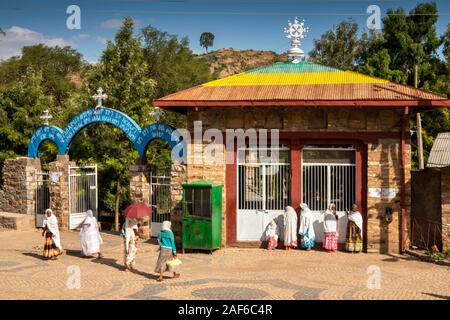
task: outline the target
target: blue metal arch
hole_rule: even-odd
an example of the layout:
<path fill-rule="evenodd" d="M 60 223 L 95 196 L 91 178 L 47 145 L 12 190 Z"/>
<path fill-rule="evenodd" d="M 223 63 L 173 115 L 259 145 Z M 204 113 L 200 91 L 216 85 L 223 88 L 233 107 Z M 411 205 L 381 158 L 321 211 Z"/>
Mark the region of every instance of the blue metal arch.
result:
<path fill-rule="evenodd" d="M 54 142 L 57 146 L 60 154 L 64 154 L 65 149 L 63 135 L 64 137 L 64 132 L 58 127 L 54 126 L 44 125 L 36 130 L 33 134 L 29 142 L 28 149 L 28 154 L 27 152 L 28 157 L 36 157 L 39 155 L 39 151 L 42 144 L 45 140 L 50 140 Z"/>
<path fill-rule="evenodd" d="M 186 148 L 185 147 L 185 143 L 183 139 L 178 130 L 171 126 L 167 124 L 158 123 L 154 123 L 143 128 L 141 133 L 135 142 L 136 149 L 138 150 L 139 155 L 143 158 L 145 155 L 149 143 L 155 139 L 161 139 L 166 141 L 171 145 L 172 150 L 180 143 L 182 143 L 182 149 L 177 157 L 184 157 Z"/>
<path fill-rule="evenodd" d="M 144 157 L 147 148 L 150 142 L 155 139 L 161 139 L 167 141 L 173 150 L 179 143 L 181 148 L 177 157 L 185 158 L 186 145 L 178 130 L 169 125 L 160 123 L 155 123 L 147 126 L 142 130 L 137 123 L 127 115 L 114 109 L 103 107 L 95 111 L 95 109 L 90 109 L 78 115 L 62 130 L 58 127 L 45 125 L 37 129 L 33 134 L 28 146 L 28 157 L 38 157 L 40 146 L 44 140 L 51 140 L 57 145 L 60 155 L 67 154 L 71 143 L 80 130 L 93 123 L 99 122 L 111 124 L 121 129 L 127 136 L 133 144 L 141 157 Z"/>
<path fill-rule="evenodd" d="M 131 118 L 127 115 L 114 109 L 103 107 L 95 111 L 95 109 L 90 109 L 76 116 L 64 129 L 64 153 L 68 153 L 70 145 L 77 134 L 85 127 L 93 123 L 97 123 L 98 122 L 111 124 L 121 129 L 135 146 L 134 142 L 141 132 L 140 126 Z"/>

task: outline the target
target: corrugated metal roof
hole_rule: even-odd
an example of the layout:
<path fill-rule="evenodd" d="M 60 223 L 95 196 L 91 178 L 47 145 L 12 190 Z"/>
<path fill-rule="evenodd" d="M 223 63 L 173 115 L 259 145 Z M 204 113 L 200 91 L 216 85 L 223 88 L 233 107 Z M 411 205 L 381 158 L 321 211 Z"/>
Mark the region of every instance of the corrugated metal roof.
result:
<path fill-rule="evenodd" d="M 428 160 L 427 167 L 445 167 L 450 166 L 450 132 L 443 133 L 439 133 L 433 144 Z"/>
<path fill-rule="evenodd" d="M 296 63 L 284 62 L 271 65 L 210 82 L 163 97 L 154 101 L 155 105 L 161 102 L 160 106 L 171 107 L 170 100 L 180 106 L 179 102 L 184 101 L 193 104 L 198 102 L 204 105 L 209 102 L 220 103 L 224 106 L 246 101 L 243 105 L 248 105 L 256 102 L 287 101 L 386 101 L 390 103 L 408 101 L 415 102 L 420 101 L 418 105 L 431 106 L 430 101 L 439 101 L 439 105 L 450 106 L 450 102 L 445 97 L 411 87 L 390 82 L 386 80 L 369 76 L 354 72 L 341 70 L 307 62 Z"/>
<path fill-rule="evenodd" d="M 274 63 L 272 65 L 260 67 L 246 72 L 247 73 L 293 73 L 328 72 L 342 72 L 341 69 L 334 68 L 313 63 L 303 61 L 299 63 L 283 62 Z"/>
<path fill-rule="evenodd" d="M 371 83 L 388 83 L 387 80 L 372 77 L 353 72 L 348 71 L 344 72 L 320 72 L 290 73 L 244 73 L 209 82 L 202 85 L 203 87 L 218 86 L 241 86 L 258 85 L 262 86 L 291 85 L 295 85 L 310 84 L 314 85 L 329 84 L 348 84 Z"/>
<path fill-rule="evenodd" d="M 309 84 L 301 85 L 284 85 L 268 86 L 264 85 L 232 86 L 198 86 L 158 99 L 165 101 L 242 101 L 253 100 L 257 101 L 268 100 L 424 100 L 443 99 L 445 98 L 413 88 L 390 83 L 385 84 L 335 84 L 331 85 L 327 84 L 313 85 Z"/>

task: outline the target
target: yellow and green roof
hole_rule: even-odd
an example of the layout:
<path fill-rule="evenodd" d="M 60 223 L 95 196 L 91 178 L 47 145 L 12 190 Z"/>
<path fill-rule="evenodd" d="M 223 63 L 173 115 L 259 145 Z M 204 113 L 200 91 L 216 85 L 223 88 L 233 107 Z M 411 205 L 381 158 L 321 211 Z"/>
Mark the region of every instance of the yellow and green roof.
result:
<path fill-rule="evenodd" d="M 277 63 L 206 83 L 192 88 L 175 93 L 154 101 L 155 105 L 165 107 L 214 106 L 284 105 L 322 105 L 326 106 L 351 105 L 390 105 L 394 106 L 437 105 L 450 106 L 449 101 L 444 97 L 407 86 L 396 84 L 387 80 L 304 61 L 295 63 L 289 61 Z"/>

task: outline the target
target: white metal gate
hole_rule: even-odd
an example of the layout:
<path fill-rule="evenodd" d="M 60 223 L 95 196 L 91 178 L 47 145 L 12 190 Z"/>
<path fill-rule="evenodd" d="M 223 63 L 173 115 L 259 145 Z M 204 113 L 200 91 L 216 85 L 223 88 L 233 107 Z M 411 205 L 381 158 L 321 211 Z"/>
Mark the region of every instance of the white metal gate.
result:
<path fill-rule="evenodd" d="M 42 227 L 45 216 L 45 211 L 49 206 L 50 199 L 49 190 L 49 176 L 48 172 L 36 172 L 36 179 L 35 202 L 35 221 L 36 227 Z"/>
<path fill-rule="evenodd" d="M 356 175 L 355 150 L 350 147 L 304 147 L 302 153 L 302 203 L 307 203 L 314 215 L 314 229 L 316 237 L 316 241 L 323 242 L 323 219 L 325 211 L 330 203 L 335 203 L 339 220 L 338 224 L 339 242 L 345 242 L 345 232 L 347 221 L 345 210 L 350 209 L 356 198 Z"/>
<path fill-rule="evenodd" d="M 85 218 L 87 210 L 92 210 L 95 217 L 98 217 L 98 200 L 97 177 L 97 165 L 88 165 L 84 166 L 79 166 L 75 167 L 69 166 L 69 175 L 68 180 L 69 188 L 69 229 L 76 229 L 80 227 Z"/>
<path fill-rule="evenodd" d="M 289 148 L 284 147 L 277 148 L 278 158 L 275 162 L 270 157 L 270 153 L 275 149 L 267 148 L 238 148 L 237 167 L 237 241 L 261 241 L 265 239 L 264 233 L 268 224 L 272 219 L 277 218 L 284 213 L 284 209 L 290 202 L 290 171 Z M 260 157 L 262 151 L 267 152 L 268 158 Z M 282 218 L 278 220 L 282 223 Z"/>
<path fill-rule="evenodd" d="M 162 222 L 166 220 L 170 221 L 170 215 L 172 203 L 171 198 L 171 194 L 170 185 L 171 181 L 170 168 L 159 174 L 153 170 L 150 174 L 150 202 L 152 210 L 151 223 L 151 237 L 157 237 L 160 230 L 161 230 Z"/>

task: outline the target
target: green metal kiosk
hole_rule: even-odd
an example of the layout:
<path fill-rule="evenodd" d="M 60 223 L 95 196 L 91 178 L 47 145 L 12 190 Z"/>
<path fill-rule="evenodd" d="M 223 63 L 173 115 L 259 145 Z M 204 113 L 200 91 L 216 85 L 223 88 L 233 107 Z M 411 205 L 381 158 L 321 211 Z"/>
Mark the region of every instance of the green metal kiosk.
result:
<path fill-rule="evenodd" d="M 222 186 L 211 183 L 203 180 L 190 183 L 181 184 L 183 188 L 182 201 L 182 248 L 183 254 L 185 249 L 199 249 L 212 251 L 221 247 L 222 233 Z"/>

